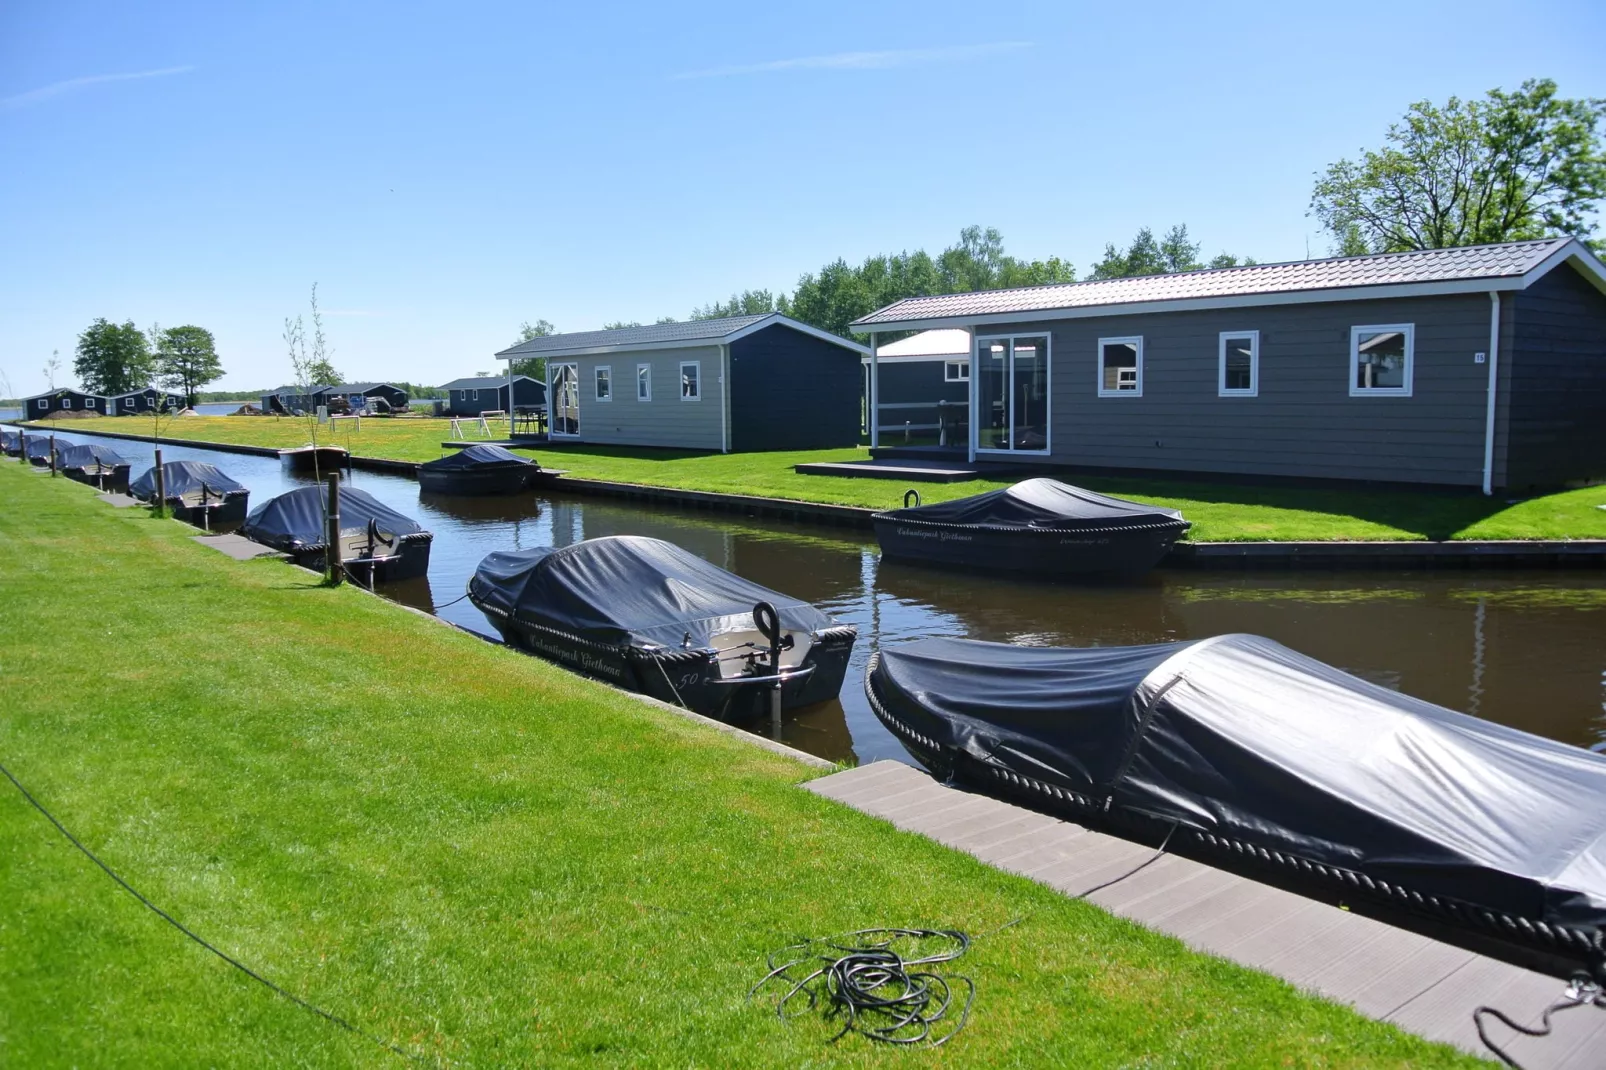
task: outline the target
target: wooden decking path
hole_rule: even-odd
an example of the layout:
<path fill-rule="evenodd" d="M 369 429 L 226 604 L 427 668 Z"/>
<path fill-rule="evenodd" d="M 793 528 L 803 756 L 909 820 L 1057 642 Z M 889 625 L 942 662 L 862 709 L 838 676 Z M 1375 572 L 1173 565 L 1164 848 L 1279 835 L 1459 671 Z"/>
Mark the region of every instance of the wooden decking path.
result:
<path fill-rule="evenodd" d="M 1472 1011 L 1483 1003 L 1497 1008 L 1517 1021 L 1536 1027 L 1545 1008 L 1560 998 L 1566 983 L 1178 856 L 1164 855 L 1133 873 L 1155 850 L 993 799 L 945 787 L 920 770 L 894 761 L 882 761 L 808 782 L 810 790 L 1075 897 L 1080 896 L 1116 914 L 1178 938 L 1191 947 L 1279 976 L 1292 984 L 1419 1035 L 1489 1057 L 1472 1023 Z M 1552 1037 L 1529 1039 L 1491 1021 L 1490 1034 L 1529 1070 L 1581 1070 L 1606 1066 L 1606 1010 L 1581 1006 L 1555 1015 Z"/>

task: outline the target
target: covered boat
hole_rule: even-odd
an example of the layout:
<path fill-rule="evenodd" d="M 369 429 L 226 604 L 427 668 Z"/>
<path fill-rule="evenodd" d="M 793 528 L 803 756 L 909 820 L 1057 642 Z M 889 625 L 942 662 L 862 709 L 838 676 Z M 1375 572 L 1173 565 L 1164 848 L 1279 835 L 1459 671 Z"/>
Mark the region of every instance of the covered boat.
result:
<path fill-rule="evenodd" d="M 451 454 L 420 465 L 417 475 L 421 490 L 428 493 L 477 496 L 511 494 L 524 490 L 544 472 L 538 462 L 517 455 L 500 446 L 489 444 L 476 444 L 458 450 Z"/>
<path fill-rule="evenodd" d="M 19 456 L 22 449 L 22 432 L 17 432 L 0 430 L 0 451 L 9 456 Z"/>
<path fill-rule="evenodd" d="M 935 638 L 883 650 L 871 662 L 865 685 L 874 712 L 922 764 L 938 776 L 1151 842 L 1170 836 L 1171 848 L 1321 897 L 1362 904 L 1388 917 L 1412 915 L 1467 941 L 1492 941 L 1512 956 L 1537 955 L 1548 969 L 1565 962 L 1602 968 L 1606 928 L 1606 756 L 1449 710 L 1375 685 L 1260 637 L 1234 633 L 1196 642 L 1086 649 L 1036 648 Z"/>
<path fill-rule="evenodd" d="M 175 518 L 210 529 L 220 525 L 239 523 L 246 518 L 249 490 L 212 465 L 204 462 L 182 460 L 167 462 L 162 466 L 164 498 Z M 129 492 L 133 497 L 153 504 L 156 496 L 156 469 L 152 467 L 130 485 Z"/>
<path fill-rule="evenodd" d="M 29 462 L 35 466 L 50 467 L 53 445 L 58 462 L 62 451 L 74 444 L 65 438 L 46 436 L 28 436 L 24 435 L 23 449 Z"/>
<path fill-rule="evenodd" d="M 341 562 L 359 578 L 375 584 L 426 576 L 433 536 L 418 522 L 388 507 L 363 490 L 347 486 L 339 490 Z M 248 538 L 292 555 L 300 565 L 319 571 L 326 569 L 328 561 L 327 489 L 322 486 L 308 486 L 282 494 L 255 508 L 239 531 Z"/>
<path fill-rule="evenodd" d="M 1179 511 L 1106 496 L 1046 478 L 1033 478 L 1007 488 L 948 502 L 912 506 L 876 514 L 872 520 L 884 556 L 901 560 L 967 568 L 1013 571 L 1048 577 L 1110 574 L 1139 575 L 1156 565 L 1190 526 Z"/>
<path fill-rule="evenodd" d="M 103 490 L 121 491 L 127 489 L 132 462 L 108 447 L 100 444 L 80 444 L 58 451 L 58 464 L 70 478 L 94 485 Z"/>
<path fill-rule="evenodd" d="M 316 446 L 308 444 L 301 447 L 279 450 L 279 457 L 287 462 L 291 471 L 300 472 L 330 472 L 349 467 L 349 454 L 346 449 L 336 446 Z"/>
<path fill-rule="evenodd" d="M 589 540 L 567 547 L 490 554 L 482 561 L 468 587 L 468 595 L 510 644 L 621 686 L 725 720 L 743 720 L 769 710 L 771 686 L 780 683 L 783 710 L 837 698 L 857 629 L 840 625 L 812 605 L 745 580 L 673 544 L 641 536 L 615 536 Z M 772 661 L 772 641 L 780 647 L 778 672 Z M 758 608 L 761 602 L 773 607 L 774 621 Z"/>

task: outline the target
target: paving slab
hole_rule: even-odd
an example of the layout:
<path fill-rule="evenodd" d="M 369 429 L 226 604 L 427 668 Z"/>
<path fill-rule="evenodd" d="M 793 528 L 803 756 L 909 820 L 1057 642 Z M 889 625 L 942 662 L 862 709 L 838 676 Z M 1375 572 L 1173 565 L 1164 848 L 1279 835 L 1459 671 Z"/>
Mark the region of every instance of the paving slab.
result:
<path fill-rule="evenodd" d="M 236 534 L 230 533 L 217 535 L 198 535 L 192 537 L 194 541 L 219 551 L 234 559 L 243 561 L 265 556 L 282 556 L 278 551 Z"/>
<path fill-rule="evenodd" d="M 97 493 L 97 499 L 118 508 L 127 508 L 139 506 L 146 504 L 137 499 L 123 493 Z"/>

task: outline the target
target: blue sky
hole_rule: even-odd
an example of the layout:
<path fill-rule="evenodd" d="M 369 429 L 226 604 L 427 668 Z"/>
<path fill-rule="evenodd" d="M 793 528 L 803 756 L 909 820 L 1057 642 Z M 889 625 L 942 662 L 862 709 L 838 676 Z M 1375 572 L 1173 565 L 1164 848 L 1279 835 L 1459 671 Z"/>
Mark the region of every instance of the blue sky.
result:
<path fill-rule="evenodd" d="M 234 389 L 272 386 L 288 376 L 281 331 L 318 281 L 336 366 L 353 378 L 436 382 L 490 368 L 523 319 L 547 318 L 566 331 L 675 314 L 747 287 L 785 289 L 829 259 L 920 247 L 937 252 L 969 222 L 998 227 L 1014 255 L 1067 257 L 1083 272 L 1108 241 L 1125 242 L 1139 226 L 1186 222 L 1204 249 L 1288 260 L 1328 250 L 1306 211 L 1314 171 L 1374 144 L 1407 104 L 1553 76 L 1568 96 L 1606 96 L 1606 4 L 1349 4 L 1289 13 L 1294 5 L 996 3 L 626 4 L 86 4 L 63 0 L 11 0 L 0 9 L 0 370 L 19 394 L 41 390 L 51 350 L 60 349 L 66 383 L 77 334 L 95 317 L 212 328 Z"/>

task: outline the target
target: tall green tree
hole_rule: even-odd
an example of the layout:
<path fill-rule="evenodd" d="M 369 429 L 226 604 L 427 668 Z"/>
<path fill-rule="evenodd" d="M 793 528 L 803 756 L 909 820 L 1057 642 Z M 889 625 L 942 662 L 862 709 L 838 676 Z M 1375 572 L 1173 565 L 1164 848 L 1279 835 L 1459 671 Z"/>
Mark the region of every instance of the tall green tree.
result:
<path fill-rule="evenodd" d="M 512 362 L 511 374 L 528 376 L 540 382 L 546 382 L 546 358 L 535 357 Z M 532 323 L 528 321 L 521 323 L 514 345 L 539 337 L 546 337 L 557 333 L 555 326 L 543 318 Z"/>
<path fill-rule="evenodd" d="M 187 325 L 162 330 L 154 353 L 155 369 L 158 383 L 167 389 L 178 390 L 184 395 L 186 404 L 193 404 L 199 389 L 223 376 L 223 369 L 215 348 L 215 338 L 209 330 L 193 325 Z"/>
<path fill-rule="evenodd" d="M 1257 261 L 1251 257 L 1240 258 L 1225 252 L 1217 255 L 1207 264 L 1200 261 L 1201 244 L 1192 240 L 1186 224 L 1177 224 L 1157 240 L 1149 227 L 1141 228 L 1125 251 L 1111 243 L 1107 244 L 1102 259 L 1095 264 L 1090 279 L 1107 279 L 1199 270 L 1207 267 L 1216 268 L 1254 265 Z"/>
<path fill-rule="evenodd" d="M 154 364 L 146 336 L 130 321 L 118 325 L 99 317 L 79 336 L 74 364 L 74 370 L 84 391 L 95 394 L 116 395 L 148 385 L 154 372 Z"/>
<path fill-rule="evenodd" d="M 1600 130 L 1606 99 L 1560 97 L 1552 79 L 1528 80 L 1515 92 L 1493 89 L 1481 101 L 1452 98 L 1442 107 L 1425 100 L 1412 104 L 1402 120 L 1389 126 L 1383 148 L 1332 164 L 1318 177 L 1310 208 L 1343 250 L 1363 244 L 1371 252 L 1402 251 L 1528 239 L 1566 234 L 1587 238 L 1595 231 L 1592 216 L 1606 195 L 1606 160 Z"/>
<path fill-rule="evenodd" d="M 745 315 L 759 315 L 779 311 L 779 303 L 775 295 L 768 289 L 746 290 L 739 294 L 732 294 L 728 302 L 713 302 L 706 306 L 694 308 L 689 316 L 691 320 L 717 319 Z"/>

